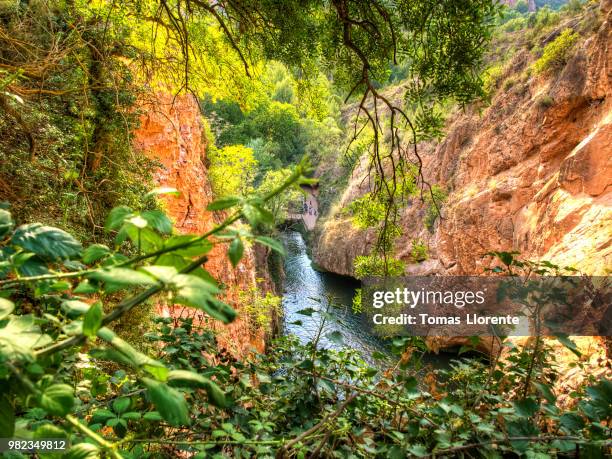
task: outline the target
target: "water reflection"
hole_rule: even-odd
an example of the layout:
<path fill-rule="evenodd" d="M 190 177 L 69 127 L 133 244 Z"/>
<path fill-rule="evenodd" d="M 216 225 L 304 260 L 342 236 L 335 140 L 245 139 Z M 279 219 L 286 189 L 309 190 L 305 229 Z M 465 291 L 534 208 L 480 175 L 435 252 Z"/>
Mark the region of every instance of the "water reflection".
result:
<path fill-rule="evenodd" d="M 353 314 L 351 307 L 355 289 L 359 287 L 359 283 L 349 278 L 316 271 L 307 253 L 305 241 L 298 231 L 287 231 L 281 236 L 286 249 L 284 294 L 282 303 L 285 315 L 284 330 L 285 334 L 295 334 L 304 343 L 314 339 L 318 333 L 321 322 L 321 315 L 315 312 L 310 317 L 296 312 L 308 308 L 318 310 L 325 309 L 329 298 L 333 298 L 335 306 L 332 310 L 335 320 L 327 322 L 319 341 L 320 348 L 339 348 L 343 346 L 356 349 L 367 362 L 373 363 L 372 354 L 376 351 L 385 353 L 385 347 L 379 339 L 365 331 L 361 325 L 359 316 Z M 329 335 L 336 330 L 342 334 L 342 344 L 329 339 Z"/>

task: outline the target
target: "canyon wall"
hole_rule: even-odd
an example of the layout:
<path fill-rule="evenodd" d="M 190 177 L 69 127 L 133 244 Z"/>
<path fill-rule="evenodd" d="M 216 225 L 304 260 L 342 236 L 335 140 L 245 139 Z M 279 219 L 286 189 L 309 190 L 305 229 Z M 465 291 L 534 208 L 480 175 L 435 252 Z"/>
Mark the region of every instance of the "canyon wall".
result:
<path fill-rule="evenodd" d="M 416 199 L 402 211 L 401 224 L 404 233 L 395 246 L 395 256 L 407 262 L 407 274 L 482 274 L 492 261 L 481 256 L 490 250 L 519 251 L 523 258 L 547 260 L 565 266 L 570 265 L 587 274 L 608 274 L 612 266 L 612 31 L 611 2 L 603 2 L 599 12 L 601 23 L 596 32 L 578 44 L 575 53 L 563 69 L 550 76 L 529 75 L 526 71 L 534 60 L 527 49 L 519 50 L 505 68 L 498 90 L 488 108 L 473 107 L 450 116 L 445 139 L 437 144 L 420 145 L 425 177 L 429 182 L 441 185 L 450 194 L 442 207 L 442 215 L 431 232 L 424 225 L 426 205 Z M 364 157 L 355 169 L 343 194 L 319 228 L 315 238 L 314 256 L 318 265 L 327 270 L 352 276 L 354 256 L 369 254 L 375 241 L 375 231 L 356 231 L 344 209 L 356 198 L 368 191 L 367 165 Z M 429 259 L 419 263 L 412 260 L 410 254 L 413 240 L 423 240 L 429 248 Z"/>
<path fill-rule="evenodd" d="M 160 166 L 154 175 L 157 185 L 175 188 L 180 192 L 180 196 L 164 195 L 160 198 L 168 214 L 172 218 L 178 233 L 203 234 L 221 221 L 222 215 L 207 211 L 206 207 L 213 199 L 205 161 L 207 141 L 205 136 L 198 102 L 191 94 L 174 97 L 168 94 L 157 94 L 152 102 L 142 105 L 141 127 L 134 133 L 134 144 L 136 149 L 143 152 L 146 156 L 159 162 Z M 162 315 L 176 317 L 180 315 L 193 317 L 219 332 L 219 343 L 235 356 L 243 356 L 252 348 L 262 352 L 264 345 L 264 334 L 262 330 L 255 330 L 249 325 L 248 315 L 241 311 L 240 296 L 251 291 L 259 282 L 253 248 L 246 248 L 244 258 L 234 270 L 226 256 L 227 244 L 218 244 L 212 249 L 205 267 L 225 288 L 222 299 L 238 310 L 238 318 L 228 326 L 212 320 L 199 311 L 181 306 L 162 306 Z"/>

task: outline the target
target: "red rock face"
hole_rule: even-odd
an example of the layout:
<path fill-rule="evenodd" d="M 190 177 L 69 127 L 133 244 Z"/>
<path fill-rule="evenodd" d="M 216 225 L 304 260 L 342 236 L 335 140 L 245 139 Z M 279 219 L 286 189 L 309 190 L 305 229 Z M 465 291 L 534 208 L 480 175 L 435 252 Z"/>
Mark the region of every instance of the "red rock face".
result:
<path fill-rule="evenodd" d="M 612 48 L 612 12 L 605 1 L 600 9 L 604 20 L 598 32 L 578 45 L 575 55 L 559 73 L 546 77 L 520 77 L 530 63 L 528 51 L 519 52 L 508 66 L 508 74 L 517 80 L 510 88 L 498 91 L 490 106 L 480 114 L 475 110 L 452 115 L 445 139 L 439 144 L 420 146 L 425 165 L 424 173 L 429 182 L 440 184 L 450 192 L 443 209 L 443 217 L 431 234 L 423 223 L 425 208 L 419 201 L 404 209 L 402 216 L 403 235 L 396 244 L 395 253 L 407 263 L 408 274 L 481 274 L 491 262 L 480 256 L 491 250 L 520 251 L 523 258 L 547 260 L 564 266 L 570 265 L 588 274 L 606 274 L 612 267 Z M 320 226 L 315 253 L 316 262 L 325 269 L 347 275 L 351 275 L 354 256 L 369 253 L 375 240 L 373 232 L 356 231 L 347 217 L 335 212 Z M 364 164 L 355 171 L 337 209 L 342 208 L 367 191 L 366 168 Z M 429 245 L 430 259 L 416 264 L 410 257 L 412 239 L 422 239 Z"/>
<path fill-rule="evenodd" d="M 219 222 L 212 213 L 206 210 L 206 206 L 214 199 L 207 176 L 205 161 L 207 140 L 204 136 L 202 121 L 198 103 L 192 95 L 182 95 L 175 98 L 167 94 L 159 94 L 153 103 L 142 106 L 141 127 L 135 132 L 134 146 L 147 156 L 160 162 L 161 166 L 154 176 L 159 186 L 173 187 L 181 192 L 180 197 L 162 196 L 163 204 L 169 216 L 173 219 L 178 233 L 203 234 Z M 263 332 L 252 332 L 245 314 L 241 314 L 238 296 L 241 291 L 248 291 L 256 285 L 254 253 L 249 248 L 245 252 L 245 256 L 237 268 L 233 269 L 225 254 L 228 247 L 219 243 L 211 252 L 205 267 L 214 277 L 227 287 L 223 299 L 239 311 L 238 320 L 227 326 L 208 319 L 198 311 L 180 306 L 162 306 L 160 313 L 172 316 L 186 315 L 198 317 L 209 326 L 218 330 L 220 344 L 236 356 L 244 356 L 252 346 L 262 352 L 264 345 Z"/>

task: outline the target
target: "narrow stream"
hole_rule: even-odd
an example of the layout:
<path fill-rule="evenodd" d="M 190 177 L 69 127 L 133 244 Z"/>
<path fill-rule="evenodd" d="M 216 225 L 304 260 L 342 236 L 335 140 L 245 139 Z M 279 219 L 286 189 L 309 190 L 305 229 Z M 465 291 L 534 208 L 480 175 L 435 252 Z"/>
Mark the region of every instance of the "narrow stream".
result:
<path fill-rule="evenodd" d="M 347 347 L 357 350 L 365 361 L 377 367 L 378 365 L 372 355 L 377 351 L 392 356 L 381 339 L 372 335 L 363 327 L 360 317 L 352 312 L 352 301 L 355 291 L 360 286 L 359 282 L 353 279 L 315 270 L 308 255 L 305 241 L 300 232 L 289 230 L 282 233 L 281 238 L 286 249 L 284 293 L 282 303 L 284 314 L 284 334 L 295 334 L 304 344 L 316 338 L 321 322 L 321 314 L 314 313 L 310 316 L 298 313 L 298 311 L 309 308 L 317 310 L 324 308 L 331 296 L 336 306 L 331 311 L 336 319 L 326 324 L 319 341 L 321 347 L 333 349 Z M 426 354 L 422 362 L 437 368 L 448 368 L 451 359 L 456 358 L 450 354 Z M 342 335 L 342 342 L 338 343 L 329 339 L 327 335 L 338 330 Z"/>
<path fill-rule="evenodd" d="M 353 279 L 314 270 L 304 240 L 300 232 L 288 230 L 281 235 L 286 249 L 284 294 L 282 304 L 284 312 L 284 333 L 297 335 L 303 343 L 308 342 L 316 336 L 321 322 L 321 314 L 315 313 L 310 316 L 297 313 L 305 308 L 322 309 L 327 305 L 328 297 L 332 298 L 336 306 L 332 310 L 336 320 L 326 323 L 319 342 L 322 347 L 336 349 L 345 346 L 357 350 L 367 362 L 372 363 L 372 354 L 376 351 L 385 352 L 385 346 L 378 338 L 367 333 L 362 327 L 360 317 L 352 313 L 352 300 L 359 283 Z M 343 342 L 339 344 L 331 340 L 326 336 L 337 330 L 342 334 Z M 295 324 L 298 320 L 303 324 Z"/>

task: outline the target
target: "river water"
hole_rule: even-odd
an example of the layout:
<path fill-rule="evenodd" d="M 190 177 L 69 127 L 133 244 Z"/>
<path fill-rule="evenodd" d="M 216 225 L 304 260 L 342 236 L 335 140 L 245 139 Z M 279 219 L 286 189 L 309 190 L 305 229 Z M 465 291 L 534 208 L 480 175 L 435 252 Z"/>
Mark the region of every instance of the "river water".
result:
<path fill-rule="evenodd" d="M 318 310 L 326 309 L 328 298 L 333 298 L 334 307 L 329 310 L 334 317 L 334 321 L 327 321 L 319 341 L 320 346 L 326 348 L 339 348 L 344 346 L 357 350 L 367 362 L 373 363 L 372 354 L 376 351 L 387 353 L 384 344 L 376 337 L 370 334 L 363 328 L 360 317 L 352 312 L 352 301 L 355 291 L 359 286 L 359 282 L 349 278 L 315 270 L 309 257 L 304 239 L 299 232 L 288 230 L 281 235 L 286 249 L 284 294 L 282 304 L 284 311 L 284 334 L 296 334 L 304 344 L 316 337 L 322 320 L 321 315 L 315 312 L 311 316 L 299 314 L 298 311 L 310 308 Z M 342 335 L 342 343 L 337 342 L 328 338 L 328 334 L 338 330 Z M 300 325 L 296 324 L 297 320 L 303 323 Z"/>
<path fill-rule="evenodd" d="M 383 362 L 390 363 L 392 356 L 388 348 L 381 339 L 369 333 L 363 325 L 361 317 L 352 312 L 352 299 L 360 283 L 353 279 L 315 270 L 307 251 L 307 246 L 300 232 L 288 230 L 280 235 L 287 254 L 285 260 L 285 278 L 282 305 L 284 312 L 283 334 L 295 334 L 303 344 L 316 338 L 322 320 L 321 315 L 316 312 L 309 316 L 297 312 L 309 308 L 317 310 L 326 309 L 328 298 L 333 298 L 334 307 L 328 310 L 334 317 L 334 321 L 326 321 L 324 328 L 319 340 L 319 347 L 334 349 L 348 347 L 357 350 L 365 361 L 374 366 L 380 366 Z M 448 368 L 451 360 L 457 356 L 449 354 L 427 354 L 422 357 L 422 363 L 435 368 Z M 327 336 L 335 331 L 342 333 L 342 342 L 337 342 Z M 375 351 L 384 354 L 389 358 L 382 361 L 372 358 Z"/>

